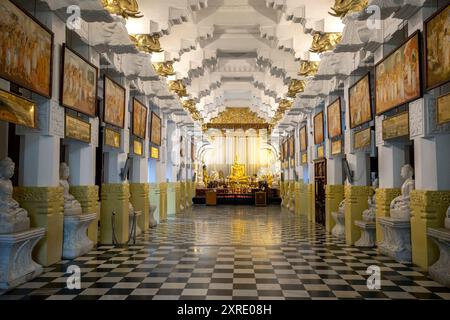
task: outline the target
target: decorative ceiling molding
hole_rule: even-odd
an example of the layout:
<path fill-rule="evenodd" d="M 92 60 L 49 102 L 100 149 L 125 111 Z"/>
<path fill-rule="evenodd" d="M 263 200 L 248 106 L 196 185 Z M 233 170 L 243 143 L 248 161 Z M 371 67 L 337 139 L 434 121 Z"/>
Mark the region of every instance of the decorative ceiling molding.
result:
<path fill-rule="evenodd" d="M 164 62 L 157 62 L 153 63 L 153 66 L 157 74 L 161 76 L 166 77 L 171 75 L 175 75 L 175 72 L 173 66 L 173 62 L 171 61 L 166 61 Z"/>
<path fill-rule="evenodd" d="M 206 125 L 207 130 L 208 129 L 252 129 L 250 128 L 257 129 L 269 128 L 269 124 L 262 118 L 258 116 L 256 112 L 251 111 L 250 108 L 227 108 L 216 117 L 212 118 Z"/>
<path fill-rule="evenodd" d="M 329 14 L 335 17 L 339 17 L 342 18 L 348 14 L 348 13 L 359 12 L 365 9 L 368 5 L 368 0 L 335 0 L 334 6 L 330 9 L 335 12 L 329 12 Z"/>
<path fill-rule="evenodd" d="M 122 16 L 126 19 L 131 18 L 142 18 L 143 16 L 139 10 L 138 4 L 136 0 L 101 0 L 104 7 L 110 14 L 114 14 Z"/>
<path fill-rule="evenodd" d="M 313 41 L 310 50 L 310 52 L 315 53 L 322 53 L 328 51 L 332 51 L 341 40 L 342 38 L 342 33 L 337 32 L 325 33 L 320 33 L 318 32 L 313 35 Z"/>
<path fill-rule="evenodd" d="M 141 34 L 132 34 L 131 33 L 130 38 L 136 46 L 138 50 L 144 52 L 148 53 L 161 52 L 163 51 L 160 44 L 159 39 L 159 35 Z"/>

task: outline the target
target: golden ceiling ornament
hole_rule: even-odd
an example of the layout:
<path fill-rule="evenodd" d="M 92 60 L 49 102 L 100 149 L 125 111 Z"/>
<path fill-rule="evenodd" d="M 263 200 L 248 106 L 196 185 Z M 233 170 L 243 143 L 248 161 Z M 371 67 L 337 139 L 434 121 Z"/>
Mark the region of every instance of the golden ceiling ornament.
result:
<path fill-rule="evenodd" d="M 130 38 L 136 46 L 138 50 L 144 52 L 148 53 L 161 52 L 163 51 L 160 45 L 159 39 L 159 35 L 141 34 L 131 34 Z"/>
<path fill-rule="evenodd" d="M 324 52 L 333 50 L 340 41 L 341 41 L 342 37 L 342 33 L 337 32 L 333 32 L 323 33 L 316 32 L 313 36 L 313 41 L 310 50 L 310 52 L 317 53 L 322 53 Z"/>
<path fill-rule="evenodd" d="M 110 14 L 114 14 L 122 16 L 126 19 L 131 18 L 142 18 L 143 16 L 139 10 L 138 4 L 136 0 L 101 0 L 103 6 Z"/>
<path fill-rule="evenodd" d="M 292 79 L 289 85 L 288 90 L 287 96 L 291 98 L 295 98 L 297 94 L 304 91 L 305 87 L 305 81 L 296 79 Z"/>
<path fill-rule="evenodd" d="M 300 70 L 298 74 L 299 76 L 303 76 L 307 77 L 310 76 L 314 76 L 318 71 L 320 63 L 319 61 L 314 61 L 302 60 L 300 66 Z"/>
<path fill-rule="evenodd" d="M 182 80 L 172 80 L 168 82 L 168 84 L 169 90 L 176 93 L 179 97 L 184 97 L 188 96 L 185 85 L 183 84 Z"/>
<path fill-rule="evenodd" d="M 191 99 L 187 99 L 189 100 L 184 100 L 182 103 L 183 107 L 191 112 L 193 112 L 197 111 L 196 109 L 196 105 L 195 100 Z"/>
<path fill-rule="evenodd" d="M 207 124 L 207 128 L 226 129 L 248 129 L 252 128 L 255 129 L 259 129 L 268 128 L 269 124 L 262 118 L 258 116 L 256 112 L 251 111 L 249 107 L 243 108 L 237 108 L 231 107 L 222 112 L 216 117 L 211 119 L 209 123 Z"/>
<path fill-rule="evenodd" d="M 157 62 L 152 64 L 154 68 L 156 73 L 161 76 L 166 77 L 172 75 L 176 74 L 175 73 L 173 66 L 173 62 L 171 61 L 167 61 L 165 62 Z"/>
<path fill-rule="evenodd" d="M 368 0 L 335 0 L 335 5 L 330 9 L 334 11 L 335 12 L 329 12 L 330 15 L 337 17 L 343 18 L 346 14 L 355 12 L 359 12 L 367 8 L 368 4 Z"/>
<path fill-rule="evenodd" d="M 291 108 L 294 101 L 286 99 L 282 99 L 279 104 L 278 110 L 281 111 L 285 111 Z"/>

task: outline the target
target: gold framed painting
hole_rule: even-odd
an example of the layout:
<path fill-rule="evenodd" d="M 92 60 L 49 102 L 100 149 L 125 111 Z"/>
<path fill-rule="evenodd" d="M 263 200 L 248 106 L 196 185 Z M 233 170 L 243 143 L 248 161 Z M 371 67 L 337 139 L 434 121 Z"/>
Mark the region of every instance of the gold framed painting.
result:
<path fill-rule="evenodd" d="M 339 97 L 337 100 L 330 104 L 327 108 L 327 121 L 328 137 L 331 139 L 338 136 L 342 135 L 341 111 L 341 100 Z"/>
<path fill-rule="evenodd" d="M 375 101 L 376 114 L 378 115 L 419 98 L 422 96 L 421 76 L 420 39 L 420 33 L 418 30 L 410 37 L 401 46 L 375 66 Z"/>
<path fill-rule="evenodd" d="M 450 35 L 450 4 L 448 4 L 424 22 L 425 48 L 425 68 L 426 74 L 425 78 L 426 84 L 426 89 L 429 90 L 440 86 L 450 81 L 450 43 L 449 39 Z"/>
<path fill-rule="evenodd" d="M 62 68 L 61 93 L 61 104 L 65 107 L 92 117 L 96 117 L 98 74 L 98 69 L 84 58 L 76 52 L 72 50 L 64 44 L 62 52 L 63 67 Z"/>
<path fill-rule="evenodd" d="M 0 1 L 0 77 L 12 82 L 17 85 L 32 91 L 40 95 L 50 98 L 52 94 L 52 86 L 53 48 L 54 34 L 46 27 L 23 9 L 11 1 L 7 0 Z"/>
<path fill-rule="evenodd" d="M 307 164 L 307 154 L 305 151 L 303 154 L 302 152 L 301 159 L 301 164 Z"/>
<path fill-rule="evenodd" d="M 135 155 L 142 156 L 143 154 L 143 143 L 140 141 L 136 139 L 134 139 L 133 142 L 133 152 Z"/>
<path fill-rule="evenodd" d="M 289 145 L 289 157 L 290 159 L 294 159 L 295 152 L 294 145 L 295 147 L 294 136 L 291 136 L 288 141 Z"/>
<path fill-rule="evenodd" d="M 135 98 L 133 98 L 133 115 L 132 130 L 132 134 L 142 139 L 145 139 L 146 134 L 147 122 L 147 107 L 138 100 Z"/>
<path fill-rule="evenodd" d="M 323 146 L 319 146 L 317 149 L 317 158 L 320 159 L 324 158 L 324 146 L 322 145 Z"/>
<path fill-rule="evenodd" d="M 370 77 L 370 73 L 368 73 L 363 77 L 351 87 L 349 89 L 349 106 L 350 128 L 353 129 L 356 127 L 371 121 L 373 119 L 372 114 L 372 103 L 371 94 Z"/>
<path fill-rule="evenodd" d="M 120 128 L 124 128 L 125 117 L 126 99 L 126 89 L 105 75 L 104 76 L 104 108 L 103 121 L 106 123 Z"/>
<path fill-rule="evenodd" d="M 75 117 L 65 114 L 65 138 L 77 140 L 82 142 L 89 143 L 91 142 L 91 124 Z"/>
<path fill-rule="evenodd" d="M 371 129 L 370 127 L 366 129 L 364 129 L 354 133 L 354 135 L 353 146 L 355 150 L 361 149 L 366 147 L 370 147 L 371 143 Z"/>
<path fill-rule="evenodd" d="M 383 120 L 382 125 L 382 134 L 383 140 L 387 140 L 402 137 L 409 136 L 409 112 L 404 112 L 388 118 Z"/>
<path fill-rule="evenodd" d="M 314 116 L 314 141 L 316 145 L 319 144 L 321 144 L 324 140 L 324 126 L 323 119 L 324 121 L 323 115 L 323 111 L 320 112 Z"/>
<path fill-rule="evenodd" d="M 34 101 L 26 99 L 18 95 L 0 89 L 0 120 L 1 120 L 28 127 L 32 128 L 36 128 L 37 124 L 37 119 L 36 104 Z"/>
<path fill-rule="evenodd" d="M 161 119 L 156 113 L 152 112 L 151 115 L 151 130 L 150 134 L 151 134 L 150 138 L 150 142 L 158 146 L 161 146 Z"/>
<path fill-rule="evenodd" d="M 121 135 L 120 131 L 113 130 L 109 128 L 105 128 L 104 139 L 104 144 L 113 148 L 120 148 L 121 142 Z"/>
<path fill-rule="evenodd" d="M 441 125 L 445 123 L 450 122 L 450 93 L 446 93 L 448 94 L 438 97 L 437 102 L 437 125 Z"/>
<path fill-rule="evenodd" d="M 307 141 L 307 130 L 306 126 L 305 126 L 301 128 L 299 132 L 300 150 L 302 152 L 306 151 L 308 146 Z"/>
<path fill-rule="evenodd" d="M 159 148 L 151 146 L 150 149 L 150 157 L 154 159 L 159 159 Z"/>
<path fill-rule="evenodd" d="M 339 140 L 333 141 L 331 143 L 331 155 L 338 155 L 342 153 L 342 141 L 340 138 Z"/>

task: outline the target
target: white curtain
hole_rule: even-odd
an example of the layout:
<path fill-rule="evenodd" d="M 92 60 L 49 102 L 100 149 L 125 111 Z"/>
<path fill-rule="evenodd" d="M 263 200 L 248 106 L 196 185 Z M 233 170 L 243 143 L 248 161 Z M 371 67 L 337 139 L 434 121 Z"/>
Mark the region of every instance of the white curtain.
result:
<path fill-rule="evenodd" d="M 273 171 L 272 167 L 276 165 L 276 157 L 267 144 L 267 135 L 254 130 L 237 130 L 235 131 L 229 131 L 224 134 L 220 134 L 214 135 L 211 139 L 211 145 L 205 153 L 204 160 L 209 172 L 214 171 L 218 172 L 222 171 L 226 178 L 230 173 L 230 169 L 234 161 L 236 154 L 240 163 L 245 165 L 246 175 L 251 176 L 258 173 L 261 168 L 267 168 L 271 171 Z"/>

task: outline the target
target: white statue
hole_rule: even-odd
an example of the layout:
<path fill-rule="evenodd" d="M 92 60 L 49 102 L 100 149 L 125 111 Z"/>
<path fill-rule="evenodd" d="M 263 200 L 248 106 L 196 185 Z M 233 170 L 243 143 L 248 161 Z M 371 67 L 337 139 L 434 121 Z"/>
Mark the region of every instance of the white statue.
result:
<path fill-rule="evenodd" d="M 341 201 L 339 205 L 338 212 L 339 210 L 339 213 L 345 214 L 345 199 Z"/>
<path fill-rule="evenodd" d="M 8 234 L 15 233 L 27 230 L 30 228 L 30 222 L 27 211 L 20 207 L 19 203 L 13 199 L 13 188 L 12 183 L 10 180 L 14 173 L 15 163 L 8 157 L 0 160 L 0 234 Z"/>
<path fill-rule="evenodd" d="M 69 216 L 82 215 L 82 209 L 80 203 L 70 194 L 69 189 L 70 188 L 68 180 L 69 176 L 69 168 L 66 163 L 60 163 L 60 180 L 59 184 L 64 190 L 64 215 Z"/>
<path fill-rule="evenodd" d="M 368 196 L 368 209 L 365 210 L 362 215 L 363 219 L 363 221 L 370 222 L 374 222 L 376 217 L 376 198 L 375 193 L 372 197 Z M 374 190 L 378 188 L 378 179 L 375 179 L 372 185 Z"/>
<path fill-rule="evenodd" d="M 412 177 L 413 177 L 414 171 L 411 165 L 407 164 L 401 168 L 401 176 L 405 181 L 401 188 L 401 195 L 393 199 L 390 205 L 390 217 L 405 221 L 410 219 L 410 192 L 415 189 L 415 183 Z"/>

